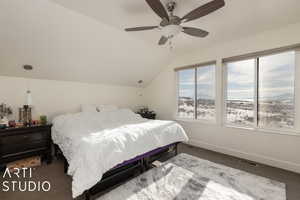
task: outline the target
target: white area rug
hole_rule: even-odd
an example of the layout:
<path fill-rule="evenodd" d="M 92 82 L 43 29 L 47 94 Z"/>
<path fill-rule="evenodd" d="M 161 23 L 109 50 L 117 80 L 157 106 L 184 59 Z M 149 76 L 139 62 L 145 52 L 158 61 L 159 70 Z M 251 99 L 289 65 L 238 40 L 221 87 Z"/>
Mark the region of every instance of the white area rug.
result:
<path fill-rule="evenodd" d="M 121 186 L 102 196 L 97 200 L 286 200 L 285 184 L 266 178 L 258 176 L 242 171 L 204 160 L 185 154 L 181 154 L 168 161 L 158 168 L 154 168 Z"/>

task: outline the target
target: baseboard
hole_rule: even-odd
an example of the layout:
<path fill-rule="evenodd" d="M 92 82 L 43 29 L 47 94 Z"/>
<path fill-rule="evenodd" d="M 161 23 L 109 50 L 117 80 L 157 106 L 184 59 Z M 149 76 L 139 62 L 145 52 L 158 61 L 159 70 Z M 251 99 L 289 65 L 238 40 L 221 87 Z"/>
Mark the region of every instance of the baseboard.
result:
<path fill-rule="evenodd" d="M 287 161 L 280 160 L 265 156 L 263 156 L 256 154 L 243 152 L 238 150 L 220 146 L 218 146 L 200 141 L 196 139 L 190 138 L 189 137 L 189 141 L 187 144 L 218 152 L 226 154 L 244 159 L 250 160 L 255 162 L 260 163 L 279 168 L 298 173 L 300 173 L 300 165 L 296 163 L 294 163 Z"/>

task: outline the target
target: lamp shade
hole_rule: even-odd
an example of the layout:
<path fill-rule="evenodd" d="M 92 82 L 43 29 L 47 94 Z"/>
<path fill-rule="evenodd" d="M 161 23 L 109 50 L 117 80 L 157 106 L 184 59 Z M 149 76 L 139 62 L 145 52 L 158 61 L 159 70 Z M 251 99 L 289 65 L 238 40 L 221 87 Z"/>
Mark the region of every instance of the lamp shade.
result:
<path fill-rule="evenodd" d="M 32 91 L 28 90 L 26 96 L 26 105 L 31 106 L 32 106 L 32 97 L 31 92 Z"/>

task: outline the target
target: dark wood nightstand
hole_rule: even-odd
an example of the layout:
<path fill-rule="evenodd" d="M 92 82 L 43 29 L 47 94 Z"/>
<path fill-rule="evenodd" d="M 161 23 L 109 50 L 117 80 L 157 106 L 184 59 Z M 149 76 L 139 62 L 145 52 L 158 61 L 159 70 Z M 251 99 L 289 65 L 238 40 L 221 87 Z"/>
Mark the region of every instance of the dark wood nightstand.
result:
<path fill-rule="evenodd" d="M 33 156 L 42 156 L 42 159 L 45 159 L 48 164 L 52 162 L 52 153 L 51 148 L 52 150 L 51 127 L 53 125 L 42 125 L 40 126 L 24 127 L 18 128 L 14 128 L 0 129 L 0 165 L 3 165 L 13 161 Z"/>
<path fill-rule="evenodd" d="M 154 119 L 152 120 L 156 119 L 156 114 L 151 112 L 146 112 L 142 113 L 138 112 L 137 114 L 141 115 L 141 117 L 148 119 Z"/>

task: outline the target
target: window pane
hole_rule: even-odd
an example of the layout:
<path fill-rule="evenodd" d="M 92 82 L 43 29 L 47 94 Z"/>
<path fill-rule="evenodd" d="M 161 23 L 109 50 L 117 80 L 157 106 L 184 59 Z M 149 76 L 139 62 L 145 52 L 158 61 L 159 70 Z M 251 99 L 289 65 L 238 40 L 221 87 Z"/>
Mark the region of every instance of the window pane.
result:
<path fill-rule="evenodd" d="M 194 118 L 195 106 L 195 69 L 190 69 L 186 70 L 183 70 L 178 72 L 179 85 L 178 88 L 179 88 L 178 95 L 178 117 L 183 118 Z"/>
<path fill-rule="evenodd" d="M 258 117 L 259 127 L 278 128 L 292 128 L 294 125 L 294 83 L 295 61 L 295 52 L 286 52 L 280 54 L 262 57 L 260 58 L 259 71 L 259 94 L 258 109 L 259 113 Z"/>
<path fill-rule="evenodd" d="M 254 120 L 254 105 L 255 71 L 255 59 L 246 60 L 242 61 L 227 63 L 227 90 L 226 111 L 227 123 L 244 126 L 253 126 Z"/>
<path fill-rule="evenodd" d="M 214 120 L 215 120 L 215 65 L 209 65 L 211 66 L 206 66 L 197 68 L 197 119 Z"/>

